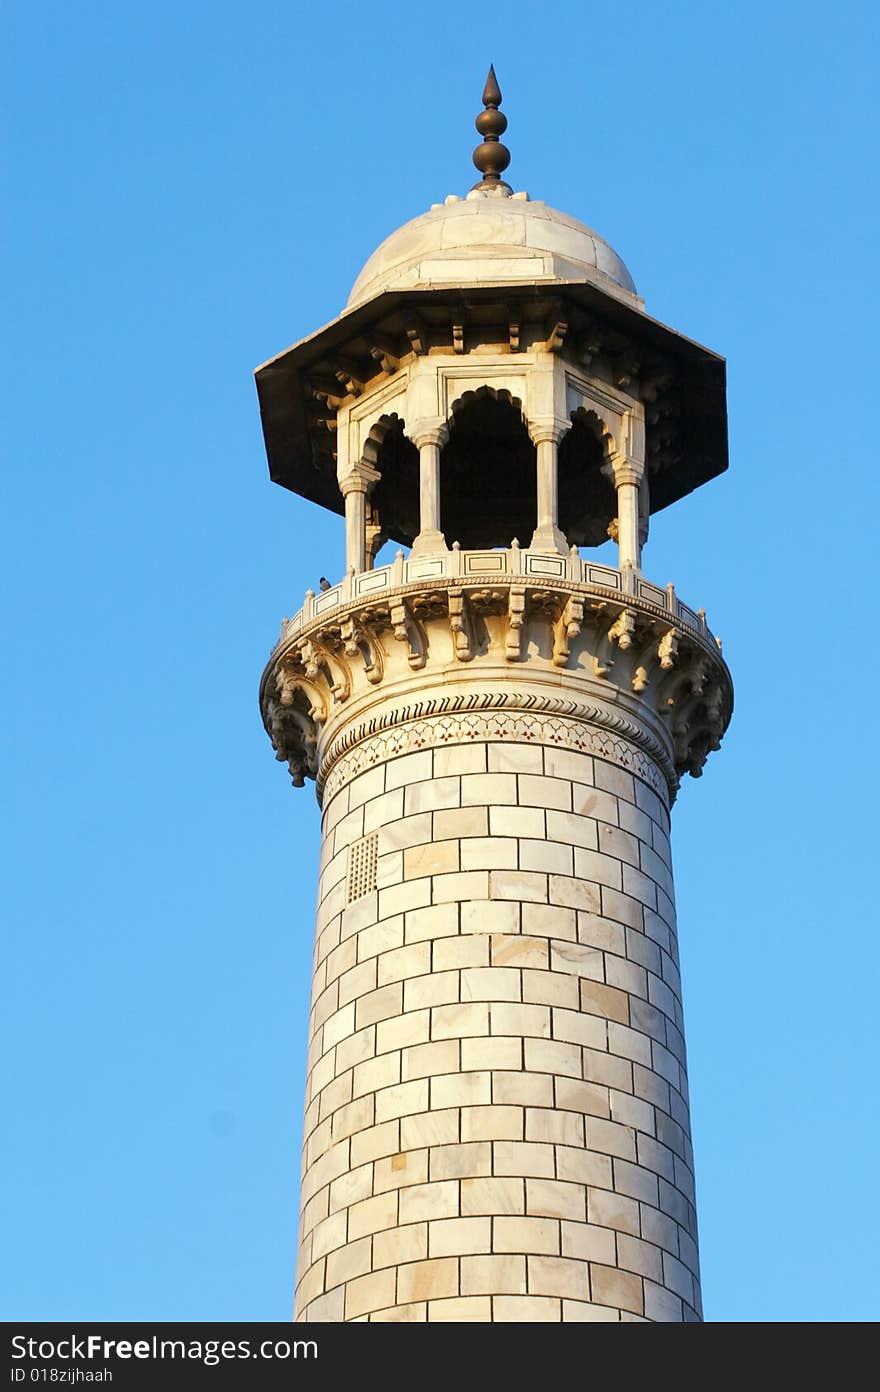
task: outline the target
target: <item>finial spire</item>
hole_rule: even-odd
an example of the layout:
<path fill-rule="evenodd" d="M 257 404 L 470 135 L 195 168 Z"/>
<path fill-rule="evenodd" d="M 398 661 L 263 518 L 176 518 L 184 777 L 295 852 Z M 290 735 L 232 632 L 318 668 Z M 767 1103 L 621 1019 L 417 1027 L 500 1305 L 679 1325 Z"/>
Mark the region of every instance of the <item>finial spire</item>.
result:
<path fill-rule="evenodd" d="M 507 128 L 507 118 L 499 109 L 503 97 L 492 65 L 490 67 L 482 95 L 484 109 L 475 120 L 476 131 L 482 136 L 482 143 L 473 151 L 473 162 L 482 177 L 474 186 L 473 190 L 495 191 L 510 194 L 512 190 L 508 184 L 501 179 L 501 175 L 510 163 L 510 154 L 505 145 L 500 142 L 500 137 Z"/>

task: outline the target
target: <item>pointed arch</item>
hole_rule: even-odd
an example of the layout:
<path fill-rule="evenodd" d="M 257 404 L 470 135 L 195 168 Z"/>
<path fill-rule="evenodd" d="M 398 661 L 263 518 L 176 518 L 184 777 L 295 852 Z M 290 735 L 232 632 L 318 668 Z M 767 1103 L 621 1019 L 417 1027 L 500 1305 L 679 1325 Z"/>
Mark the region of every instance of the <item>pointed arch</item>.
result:
<path fill-rule="evenodd" d="M 483 384 L 468 388 L 450 405 L 448 437 L 440 452 L 441 524 L 448 546 L 457 541 L 466 549 L 507 546 L 514 536 L 526 543 L 536 524 L 536 451 L 528 432 L 521 399 L 507 389 Z"/>
<path fill-rule="evenodd" d="M 571 426 L 558 445 L 558 466 L 559 525 L 570 541 L 577 546 L 598 546 L 609 539 L 608 528 L 617 513 L 617 500 L 611 461 L 616 451 L 615 440 L 607 424 L 595 409 L 580 407 L 571 413 Z"/>
<path fill-rule="evenodd" d="M 410 546 L 419 529 L 419 452 L 405 434 L 405 421 L 396 411 L 380 415 L 367 432 L 362 451 L 364 461 L 380 475 L 372 487 L 369 502 L 367 550 L 374 556 L 384 541 L 389 539 Z"/>

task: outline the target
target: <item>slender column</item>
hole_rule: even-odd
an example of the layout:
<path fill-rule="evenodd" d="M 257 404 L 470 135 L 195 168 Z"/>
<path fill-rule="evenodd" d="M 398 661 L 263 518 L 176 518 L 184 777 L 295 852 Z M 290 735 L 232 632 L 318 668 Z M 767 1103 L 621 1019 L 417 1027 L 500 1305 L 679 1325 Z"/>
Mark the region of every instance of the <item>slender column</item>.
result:
<path fill-rule="evenodd" d="M 631 569 L 637 572 L 640 568 L 640 540 L 639 493 L 643 467 L 628 459 L 612 460 L 618 501 L 617 537 L 619 556 L 620 570 Z"/>
<path fill-rule="evenodd" d="M 411 554 L 415 556 L 435 553 L 447 550 L 445 538 L 441 528 L 440 501 L 440 451 L 447 434 L 446 427 L 441 423 L 428 428 L 418 426 L 409 434 L 419 451 L 420 473 L 420 530 L 413 543 Z"/>
<path fill-rule="evenodd" d="M 361 464 L 338 483 L 345 500 L 346 550 L 346 572 L 362 573 L 366 568 L 366 500 L 368 491 L 379 477 L 378 472 L 362 460 Z"/>
<path fill-rule="evenodd" d="M 568 548 L 565 536 L 558 526 L 558 443 L 563 431 L 558 422 L 547 424 L 533 421 L 529 433 L 536 446 L 537 460 L 537 525 L 530 542 L 530 549 L 545 552 L 568 554 Z"/>
<path fill-rule="evenodd" d="M 648 539 L 650 519 L 650 498 L 647 472 L 644 471 L 639 488 L 639 538 L 640 546 L 644 547 Z"/>

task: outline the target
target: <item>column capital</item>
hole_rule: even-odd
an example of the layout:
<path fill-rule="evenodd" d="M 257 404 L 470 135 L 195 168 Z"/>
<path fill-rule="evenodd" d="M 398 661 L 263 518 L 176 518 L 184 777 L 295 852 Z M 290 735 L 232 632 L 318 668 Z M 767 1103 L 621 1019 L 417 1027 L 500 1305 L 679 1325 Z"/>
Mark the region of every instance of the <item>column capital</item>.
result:
<path fill-rule="evenodd" d="M 344 498 L 351 493 L 368 493 L 381 476 L 379 471 L 363 460 L 357 464 L 344 476 L 338 479 L 338 485 Z"/>
<path fill-rule="evenodd" d="M 611 454 L 610 463 L 613 471 L 615 487 L 619 488 L 626 485 L 639 487 L 645 472 L 645 463 L 622 454 Z"/>
<path fill-rule="evenodd" d="M 404 433 L 419 450 L 426 445 L 441 447 L 446 443 L 449 433 L 449 426 L 447 421 L 440 417 L 418 419 L 404 427 Z"/>
<path fill-rule="evenodd" d="M 571 421 L 555 417 L 539 417 L 528 421 L 527 426 L 529 437 L 535 445 L 548 442 L 558 444 L 562 437 L 571 427 Z"/>

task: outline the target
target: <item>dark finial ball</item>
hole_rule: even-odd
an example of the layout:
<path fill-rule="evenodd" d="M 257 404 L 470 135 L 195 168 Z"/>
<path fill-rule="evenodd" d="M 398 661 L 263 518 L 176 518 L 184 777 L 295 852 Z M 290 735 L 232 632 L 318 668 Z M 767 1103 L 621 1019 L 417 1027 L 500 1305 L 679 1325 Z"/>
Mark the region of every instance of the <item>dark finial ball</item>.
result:
<path fill-rule="evenodd" d="M 473 151 L 473 162 L 475 166 L 485 177 L 498 176 L 507 168 L 510 162 L 510 154 L 505 146 L 496 141 L 491 142 L 485 141 Z"/>
<path fill-rule="evenodd" d="M 479 134 L 485 138 L 491 136 L 500 137 L 507 128 L 508 122 L 506 116 L 497 109 L 489 108 L 482 111 L 476 118 L 475 125 Z"/>

